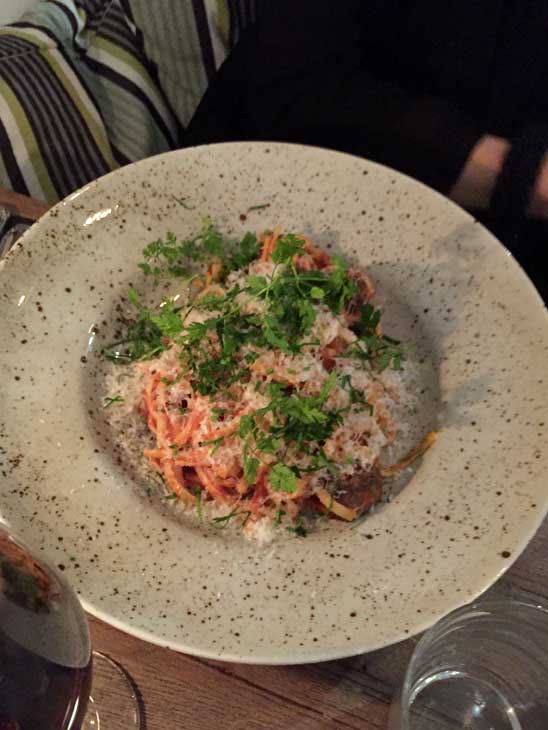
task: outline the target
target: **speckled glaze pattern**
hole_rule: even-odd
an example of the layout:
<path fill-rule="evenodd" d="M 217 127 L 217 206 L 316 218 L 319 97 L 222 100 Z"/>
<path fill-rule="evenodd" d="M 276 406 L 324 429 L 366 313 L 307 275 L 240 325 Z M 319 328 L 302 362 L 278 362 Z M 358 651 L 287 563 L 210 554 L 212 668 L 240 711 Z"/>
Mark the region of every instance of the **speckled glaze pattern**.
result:
<path fill-rule="evenodd" d="M 34 226 L 1 266 L 0 275 L 0 479 L 2 516 L 27 540 L 44 549 L 70 579 L 93 614 L 129 632 L 174 649 L 199 655 L 245 662 L 294 663 L 330 659 L 371 650 L 413 635 L 484 590 L 510 566 L 536 530 L 548 506 L 548 320 L 539 296 L 507 251 L 470 216 L 425 186 L 376 164 L 333 152 L 290 145 L 240 143 L 189 149 L 142 161 L 100 179 L 62 202 Z M 263 229 L 278 224 L 308 233 L 321 244 L 329 243 L 373 274 L 395 328 L 401 313 L 421 355 L 433 365 L 417 406 L 441 427 L 441 435 L 403 491 L 354 530 L 341 524 L 302 538 L 292 537 L 261 548 L 228 531 L 207 531 L 175 520 L 140 497 L 127 470 L 117 460 L 101 416 L 101 338 L 130 282 L 138 285 L 142 246 L 171 230 L 186 236 L 198 230 L 207 213 L 228 233 Z M 247 213 L 250 207 L 268 202 L 270 207 Z"/>

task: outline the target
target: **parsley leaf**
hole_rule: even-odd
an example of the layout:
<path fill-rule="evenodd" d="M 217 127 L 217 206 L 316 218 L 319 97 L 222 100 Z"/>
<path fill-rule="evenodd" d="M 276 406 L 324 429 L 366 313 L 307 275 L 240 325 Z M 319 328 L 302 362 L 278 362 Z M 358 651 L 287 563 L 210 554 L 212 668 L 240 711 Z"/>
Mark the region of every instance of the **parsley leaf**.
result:
<path fill-rule="evenodd" d="M 361 307 L 360 316 L 360 320 L 354 328 L 355 332 L 360 336 L 371 336 L 376 335 L 377 329 L 381 319 L 381 310 L 374 307 L 370 303 L 366 303 Z"/>
<path fill-rule="evenodd" d="M 120 403 L 124 402 L 124 398 L 118 395 L 117 395 L 113 397 L 107 397 L 103 400 L 105 400 L 103 407 L 105 409 L 111 406 L 116 403 Z"/>
<path fill-rule="evenodd" d="M 286 493 L 293 493 L 297 491 L 298 487 L 298 477 L 292 469 L 280 463 L 276 463 L 271 469 L 268 476 L 268 480 L 271 487 L 274 491 L 280 491 Z"/>
<path fill-rule="evenodd" d="M 262 276 L 254 275 L 249 275 L 246 280 L 246 285 L 250 293 L 256 296 L 260 296 L 264 292 L 267 290 L 268 285 L 266 277 Z"/>
<path fill-rule="evenodd" d="M 136 307 L 140 306 L 138 293 L 137 292 L 134 288 L 130 288 L 128 292 L 127 297 L 128 301 Z"/>
<path fill-rule="evenodd" d="M 301 518 L 300 518 L 294 526 L 286 528 L 288 532 L 291 532 L 295 534 L 299 537 L 307 537 L 308 532 Z"/>
<path fill-rule="evenodd" d="M 266 342 L 275 348 L 279 348 L 286 353 L 291 353 L 292 349 L 287 338 L 283 336 L 283 331 L 281 332 L 280 324 L 278 320 L 269 314 L 265 314 L 264 319 L 263 332 Z"/>
<path fill-rule="evenodd" d="M 340 384 L 343 389 L 347 391 L 351 405 L 357 404 L 365 406 L 369 409 L 371 415 L 373 415 L 374 410 L 374 406 L 367 401 L 363 392 L 354 388 L 351 381 L 351 376 L 348 374 L 344 374 L 340 379 Z"/>
<path fill-rule="evenodd" d="M 242 416 L 241 417 L 239 423 L 239 436 L 243 439 L 247 437 L 255 428 L 255 422 L 253 414 L 247 414 Z"/>
<path fill-rule="evenodd" d="M 167 348 L 163 340 L 163 333 L 151 319 L 148 310 L 142 309 L 137 320 L 130 324 L 123 339 L 106 346 L 102 349 L 102 353 L 108 360 L 125 363 L 152 358 Z"/>
<path fill-rule="evenodd" d="M 224 436 L 220 436 L 209 440 L 200 442 L 200 446 L 212 445 L 215 447 L 211 450 L 210 455 L 213 455 L 218 449 L 224 440 Z"/>
<path fill-rule="evenodd" d="M 282 518 L 282 517 L 286 515 L 286 511 L 280 508 L 277 511 L 274 522 L 275 526 L 280 525 Z"/>
<path fill-rule="evenodd" d="M 328 277 L 325 288 L 326 295 L 325 302 L 335 314 L 339 314 L 358 292 L 358 285 L 349 277 L 346 265 L 340 258 L 333 256 L 332 261 L 335 267 Z"/>
<path fill-rule="evenodd" d="M 196 511 L 198 518 L 200 522 L 203 522 L 202 496 L 202 490 L 201 488 L 197 488 L 196 493 Z"/>
<path fill-rule="evenodd" d="M 214 526 L 220 528 L 218 529 L 223 529 L 227 527 L 231 519 L 237 516 L 243 516 L 244 518 L 242 524 L 242 528 L 246 524 L 248 520 L 251 515 L 251 511 L 245 511 L 234 508 L 231 512 L 225 515 L 213 518 L 212 522 Z"/>
<path fill-rule="evenodd" d="M 228 266 L 231 270 L 242 269 L 258 258 L 260 251 L 260 245 L 256 236 L 251 233 L 246 233 L 244 237 L 237 245 L 235 250 L 229 258 Z"/>
<path fill-rule="evenodd" d="M 158 278 L 162 276 L 169 276 L 180 277 L 188 274 L 188 264 L 192 262 L 199 262 L 213 259 L 221 263 L 221 279 L 233 270 L 243 268 L 257 258 L 260 252 L 260 246 L 255 235 L 251 233 L 247 233 L 240 242 L 235 243 L 224 237 L 207 217 L 201 231 L 196 237 L 179 242 L 177 236 L 172 232 L 168 232 L 164 240 L 159 239 L 148 244 L 143 251 L 144 260 L 139 265 L 146 275 L 152 275 Z"/>
<path fill-rule="evenodd" d="M 310 290 L 310 295 L 312 299 L 317 300 L 322 300 L 325 296 L 325 291 L 321 288 L 317 286 L 312 286 Z"/>
<path fill-rule="evenodd" d="M 400 341 L 383 334 L 379 334 L 379 327 L 381 316 L 380 310 L 367 303 L 361 307 L 360 319 L 354 329 L 360 337 L 354 349 L 354 354 L 363 360 L 367 361 L 375 370 L 382 371 L 389 367 L 398 370 L 402 368 L 402 363 L 405 359 L 405 353 Z"/>
<path fill-rule="evenodd" d="M 244 478 L 249 486 L 253 486 L 256 482 L 258 470 L 260 463 L 258 459 L 254 457 L 250 457 L 246 455 L 244 457 L 243 466 Z"/>
<path fill-rule="evenodd" d="M 159 314 L 151 314 L 150 317 L 151 322 L 156 325 L 165 337 L 172 339 L 178 335 L 183 330 L 183 323 L 179 314 L 179 309 L 175 307 L 173 303 L 169 301 L 165 301 L 162 306 Z"/>
<path fill-rule="evenodd" d="M 272 254 L 272 261 L 277 264 L 286 263 L 284 264 L 289 264 L 294 256 L 303 252 L 303 248 L 305 242 L 294 234 L 286 234 L 278 239 L 276 246 Z"/>
<path fill-rule="evenodd" d="M 211 411 L 211 415 L 210 417 L 213 422 L 219 421 L 217 420 L 226 414 L 226 409 L 224 408 L 212 408 Z"/>

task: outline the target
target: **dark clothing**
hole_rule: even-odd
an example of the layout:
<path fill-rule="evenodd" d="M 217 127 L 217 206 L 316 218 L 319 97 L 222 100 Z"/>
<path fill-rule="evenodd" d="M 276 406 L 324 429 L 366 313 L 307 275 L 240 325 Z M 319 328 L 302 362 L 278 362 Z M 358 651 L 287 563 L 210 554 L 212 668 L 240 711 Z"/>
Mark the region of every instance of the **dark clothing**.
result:
<path fill-rule="evenodd" d="M 548 120 L 548 0 L 263 0 L 256 23 L 243 37 L 208 90 L 188 130 L 186 144 L 234 140 L 277 140 L 319 145 L 349 152 L 392 166 L 448 193 L 479 136 L 488 133 L 511 138 L 530 122 Z"/>
<path fill-rule="evenodd" d="M 434 2 L 407 0 L 271 0 L 264 3 L 257 22 L 233 52 L 204 98 L 189 130 L 188 142 L 236 139 L 274 139 L 320 145 L 348 151 L 389 164 L 446 192 L 451 187 L 475 142 L 483 132 L 512 137 L 527 122 L 548 119 L 548 2 L 537 0 L 446 0 Z"/>

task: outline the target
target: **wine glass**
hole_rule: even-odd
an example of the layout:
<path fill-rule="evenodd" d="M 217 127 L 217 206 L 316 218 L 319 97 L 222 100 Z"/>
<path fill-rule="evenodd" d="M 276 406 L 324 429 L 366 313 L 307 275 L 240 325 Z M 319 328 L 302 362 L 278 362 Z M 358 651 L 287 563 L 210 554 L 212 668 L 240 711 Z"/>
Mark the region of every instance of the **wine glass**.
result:
<path fill-rule="evenodd" d="M 138 701 L 130 681 L 122 668 L 106 655 L 92 651 L 86 617 L 75 593 L 65 579 L 46 562 L 0 524 L 0 730 L 139 730 L 141 723 Z"/>

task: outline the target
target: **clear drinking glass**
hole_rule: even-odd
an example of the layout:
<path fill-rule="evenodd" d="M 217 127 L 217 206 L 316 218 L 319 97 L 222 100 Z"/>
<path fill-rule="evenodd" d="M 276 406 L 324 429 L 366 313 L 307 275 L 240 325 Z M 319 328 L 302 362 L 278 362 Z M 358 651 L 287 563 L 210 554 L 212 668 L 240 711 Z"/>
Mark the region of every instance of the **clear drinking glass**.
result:
<path fill-rule="evenodd" d="M 510 598 L 481 599 L 448 615 L 427 632 L 418 643 L 408 666 L 404 682 L 392 705 L 390 719 L 390 730 L 548 730 L 548 610 L 522 596 Z"/>
<path fill-rule="evenodd" d="M 124 671 L 106 655 L 91 651 L 89 632 L 85 614 L 75 593 L 63 577 L 23 543 L 10 534 L 5 526 L 0 525 L 0 730 L 137 730 L 141 727 L 139 706 L 132 685 Z"/>

